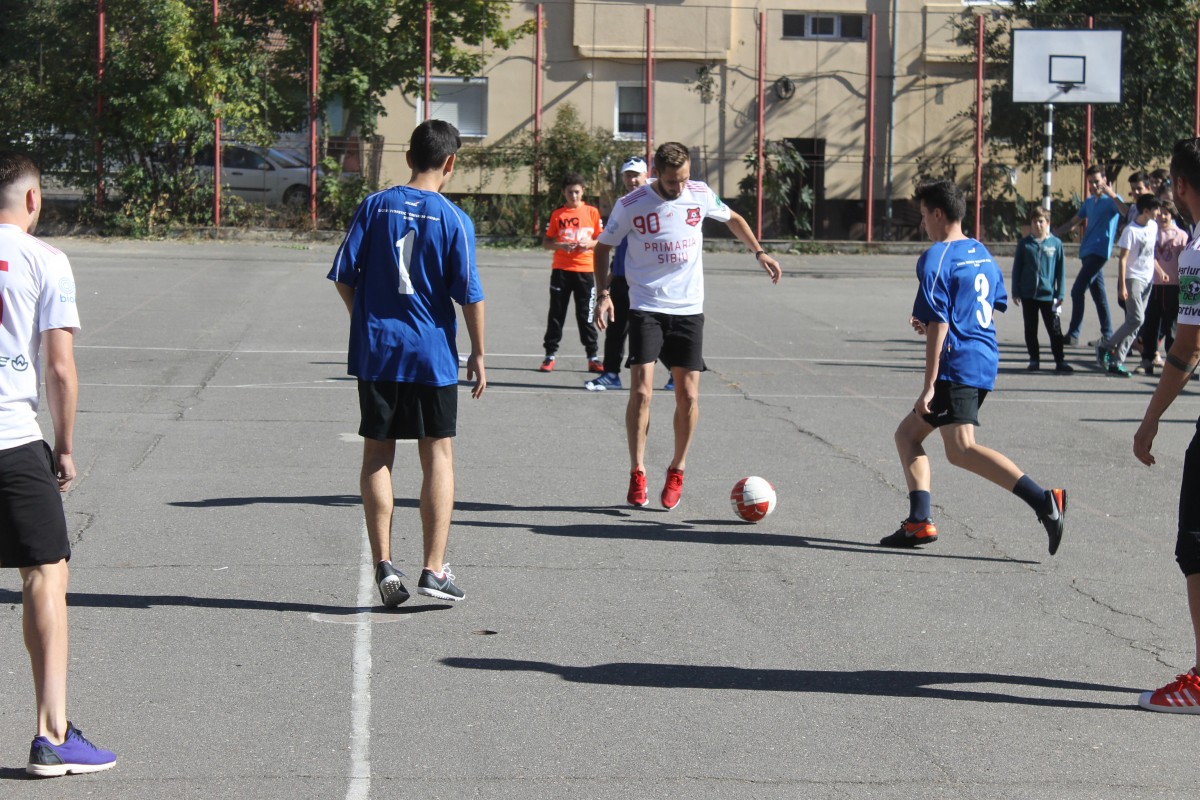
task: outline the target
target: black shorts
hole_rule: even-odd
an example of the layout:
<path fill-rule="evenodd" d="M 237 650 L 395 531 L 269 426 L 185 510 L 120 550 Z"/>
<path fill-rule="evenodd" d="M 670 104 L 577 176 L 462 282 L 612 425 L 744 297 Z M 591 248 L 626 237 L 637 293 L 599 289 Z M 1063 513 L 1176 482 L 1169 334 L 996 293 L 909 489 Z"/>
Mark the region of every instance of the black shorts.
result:
<path fill-rule="evenodd" d="M 704 371 L 706 367 L 702 355 L 704 315 L 676 315 L 636 310 L 631 310 L 629 314 L 629 341 L 630 355 L 626 365 L 651 364 L 659 360 L 672 368 L 678 366 L 689 370 Z"/>
<path fill-rule="evenodd" d="M 935 384 L 934 398 L 930 404 L 930 414 L 924 415 L 922 419 L 935 428 L 950 424 L 970 424 L 979 427 L 979 410 L 989 392 L 987 390 L 948 381 L 938 380 Z"/>
<path fill-rule="evenodd" d="M 359 432 L 362 437 L 377 440 L 387 440 L 455 437 L 456 433 L 458 388 L 456 384 L 440 387 L 411 383 L 358 380 L 358 387 L 361 418 Z"/>
<path fill-rule="evenodd" d="M 1185 454 L 1179 504 L 1177 539 L 1175 553 L 1177 563 L 1185 576 L 1200 573 L 1200 421 L 1198 421 L 1197 430 Z"/>
<path fill-rule="evenodd" d="M 39 566 L 70 558 L 70 547 L 64 510 L 56 476 L 52 450 L 45 441 L 39 440 L 24 445 L 0 451 L 0 567 L 11 568 Z"/>

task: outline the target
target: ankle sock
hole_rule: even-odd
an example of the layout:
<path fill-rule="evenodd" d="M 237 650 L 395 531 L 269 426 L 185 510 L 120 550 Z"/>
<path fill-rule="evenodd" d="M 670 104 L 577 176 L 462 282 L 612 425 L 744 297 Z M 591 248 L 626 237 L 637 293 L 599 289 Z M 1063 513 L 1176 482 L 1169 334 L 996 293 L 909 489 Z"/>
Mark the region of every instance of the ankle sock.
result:
<path fill-rule="evenodd" d="M 908 519 L 909 522 L 922 522 L 930 518 L 931 514 L 931 497 L 930 492 L 921 490 L 909 492 L 910 513 Z"/>

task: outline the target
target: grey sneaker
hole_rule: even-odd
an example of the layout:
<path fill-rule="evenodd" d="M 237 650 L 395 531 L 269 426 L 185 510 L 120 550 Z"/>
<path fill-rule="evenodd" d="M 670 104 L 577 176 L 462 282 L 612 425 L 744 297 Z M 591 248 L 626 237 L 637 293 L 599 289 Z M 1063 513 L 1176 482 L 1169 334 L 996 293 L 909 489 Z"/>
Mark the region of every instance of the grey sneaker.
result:
<path fill-rule="evenodd" d="M 442 573 L 440 577 L 435 573 L 427 568 L 423 570 L 419 580 L 417 590 L 419 594 L 453 602 L 456 602 L 465 598 L 465 594 L 454 583 L 455 577 L 451 571 L 449 563 L 442 566 Z"/>
<path fill-rule="evenodd" d="M 410 594 L 402 582 L 403 573 L 395 569 L 390 561 L 380 561 L 376 568 L 375 577 L 383 605 L 389 608 L 394 608 L 404 603 L 410 598 Z"/>

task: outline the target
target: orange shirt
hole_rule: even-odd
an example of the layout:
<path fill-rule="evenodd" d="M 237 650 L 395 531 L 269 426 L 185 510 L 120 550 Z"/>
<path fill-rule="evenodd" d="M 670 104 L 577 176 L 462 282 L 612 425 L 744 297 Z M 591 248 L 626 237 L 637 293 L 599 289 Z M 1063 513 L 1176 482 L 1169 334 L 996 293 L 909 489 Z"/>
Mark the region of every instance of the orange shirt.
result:
<path fill-rule="evenodd" d="M 598 209 L 585 203 L 572 210 L 561 206 L 553 212 L 546 231 L 546 238 L 559 242 L 573 242 L 579 239 L 596 239 L 603 229 Z M 554 250 L 552 268 L 568 271 L 594 272 L 594 258 L 592 250 L 583 250 L 571 252 L 564 250 Z"/>

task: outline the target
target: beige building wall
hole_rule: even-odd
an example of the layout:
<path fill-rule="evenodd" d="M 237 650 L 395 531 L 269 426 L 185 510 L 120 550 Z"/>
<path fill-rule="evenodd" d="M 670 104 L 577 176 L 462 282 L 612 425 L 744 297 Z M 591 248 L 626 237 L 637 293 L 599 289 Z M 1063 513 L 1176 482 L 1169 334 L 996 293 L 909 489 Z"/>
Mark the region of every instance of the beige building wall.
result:
<path fill-rule="evenodd" d="M 697 156 L 692 171 L 727 198 L 737 197 L 737 184 L 749 171 L 743 160 L 755 147 L 756 124 L 757 14 L 766 12 L 765 137 L 824 143 L 824 158 L 817 173 L 822 197 L 815 226 L 817 238 L 845 236 L 863 215 L 868 84 L 868 41 L 783 37 L 784 13 L 875 15 L 876 25 L 876 156 L 873 176 L 877 226 L 882 224 L 889 182 L 897 205 L 908 199 L 920 168 L 953 169 L 961 181 L 973 175 L 975 71 L 971 48 L 954 44 L 952 21 L 988 8 L 945 0 L 783 0 L 763 4 L 734 0 L 720 7 L 709 0 L 679 0 L 654 7 L 653 141 L 684 141 Z M 543 128 L 550 126 L 562 104 L 571 103 L 588 126 L 615 130 L 617 86 L 645 84 L 646 5 L 642 2 L 575 0 L 544 4 Z M 533 127 L 535 43 L 529 36 L 507 51 L 493 51 L 480 77 L 488 79 L 486 136 L 468 142 L 492 146 Z M 385 100 L 388 111 L 379 128 L 387 143 L 382 169 L 385 182 L 407 180 L 402 146 L 418 119 L 419 98 L 394 93 Z M 531 176 L 521 172 L 512 178 L 459 175 L 451 188 L 455 191 L 528 193 Z M 508 24 L 517 25 L 535 18 L 536 3 L 513 2 Z M 1040 175 L 1034 172 L 1019 177 L 1018 190 L 1026 197 L 1040 196 Z M 713 97 L 706 102 L 697 90 L 698 69 L 711 66 Z M 1080 182 L 1071 169 L 1055 179 L 1058 189 Z M 790 83 L 795 93 L 775 92 L 776 81 Z M 985 152 L 985 159 L 1002 163 L 1004 158 Z"/>

